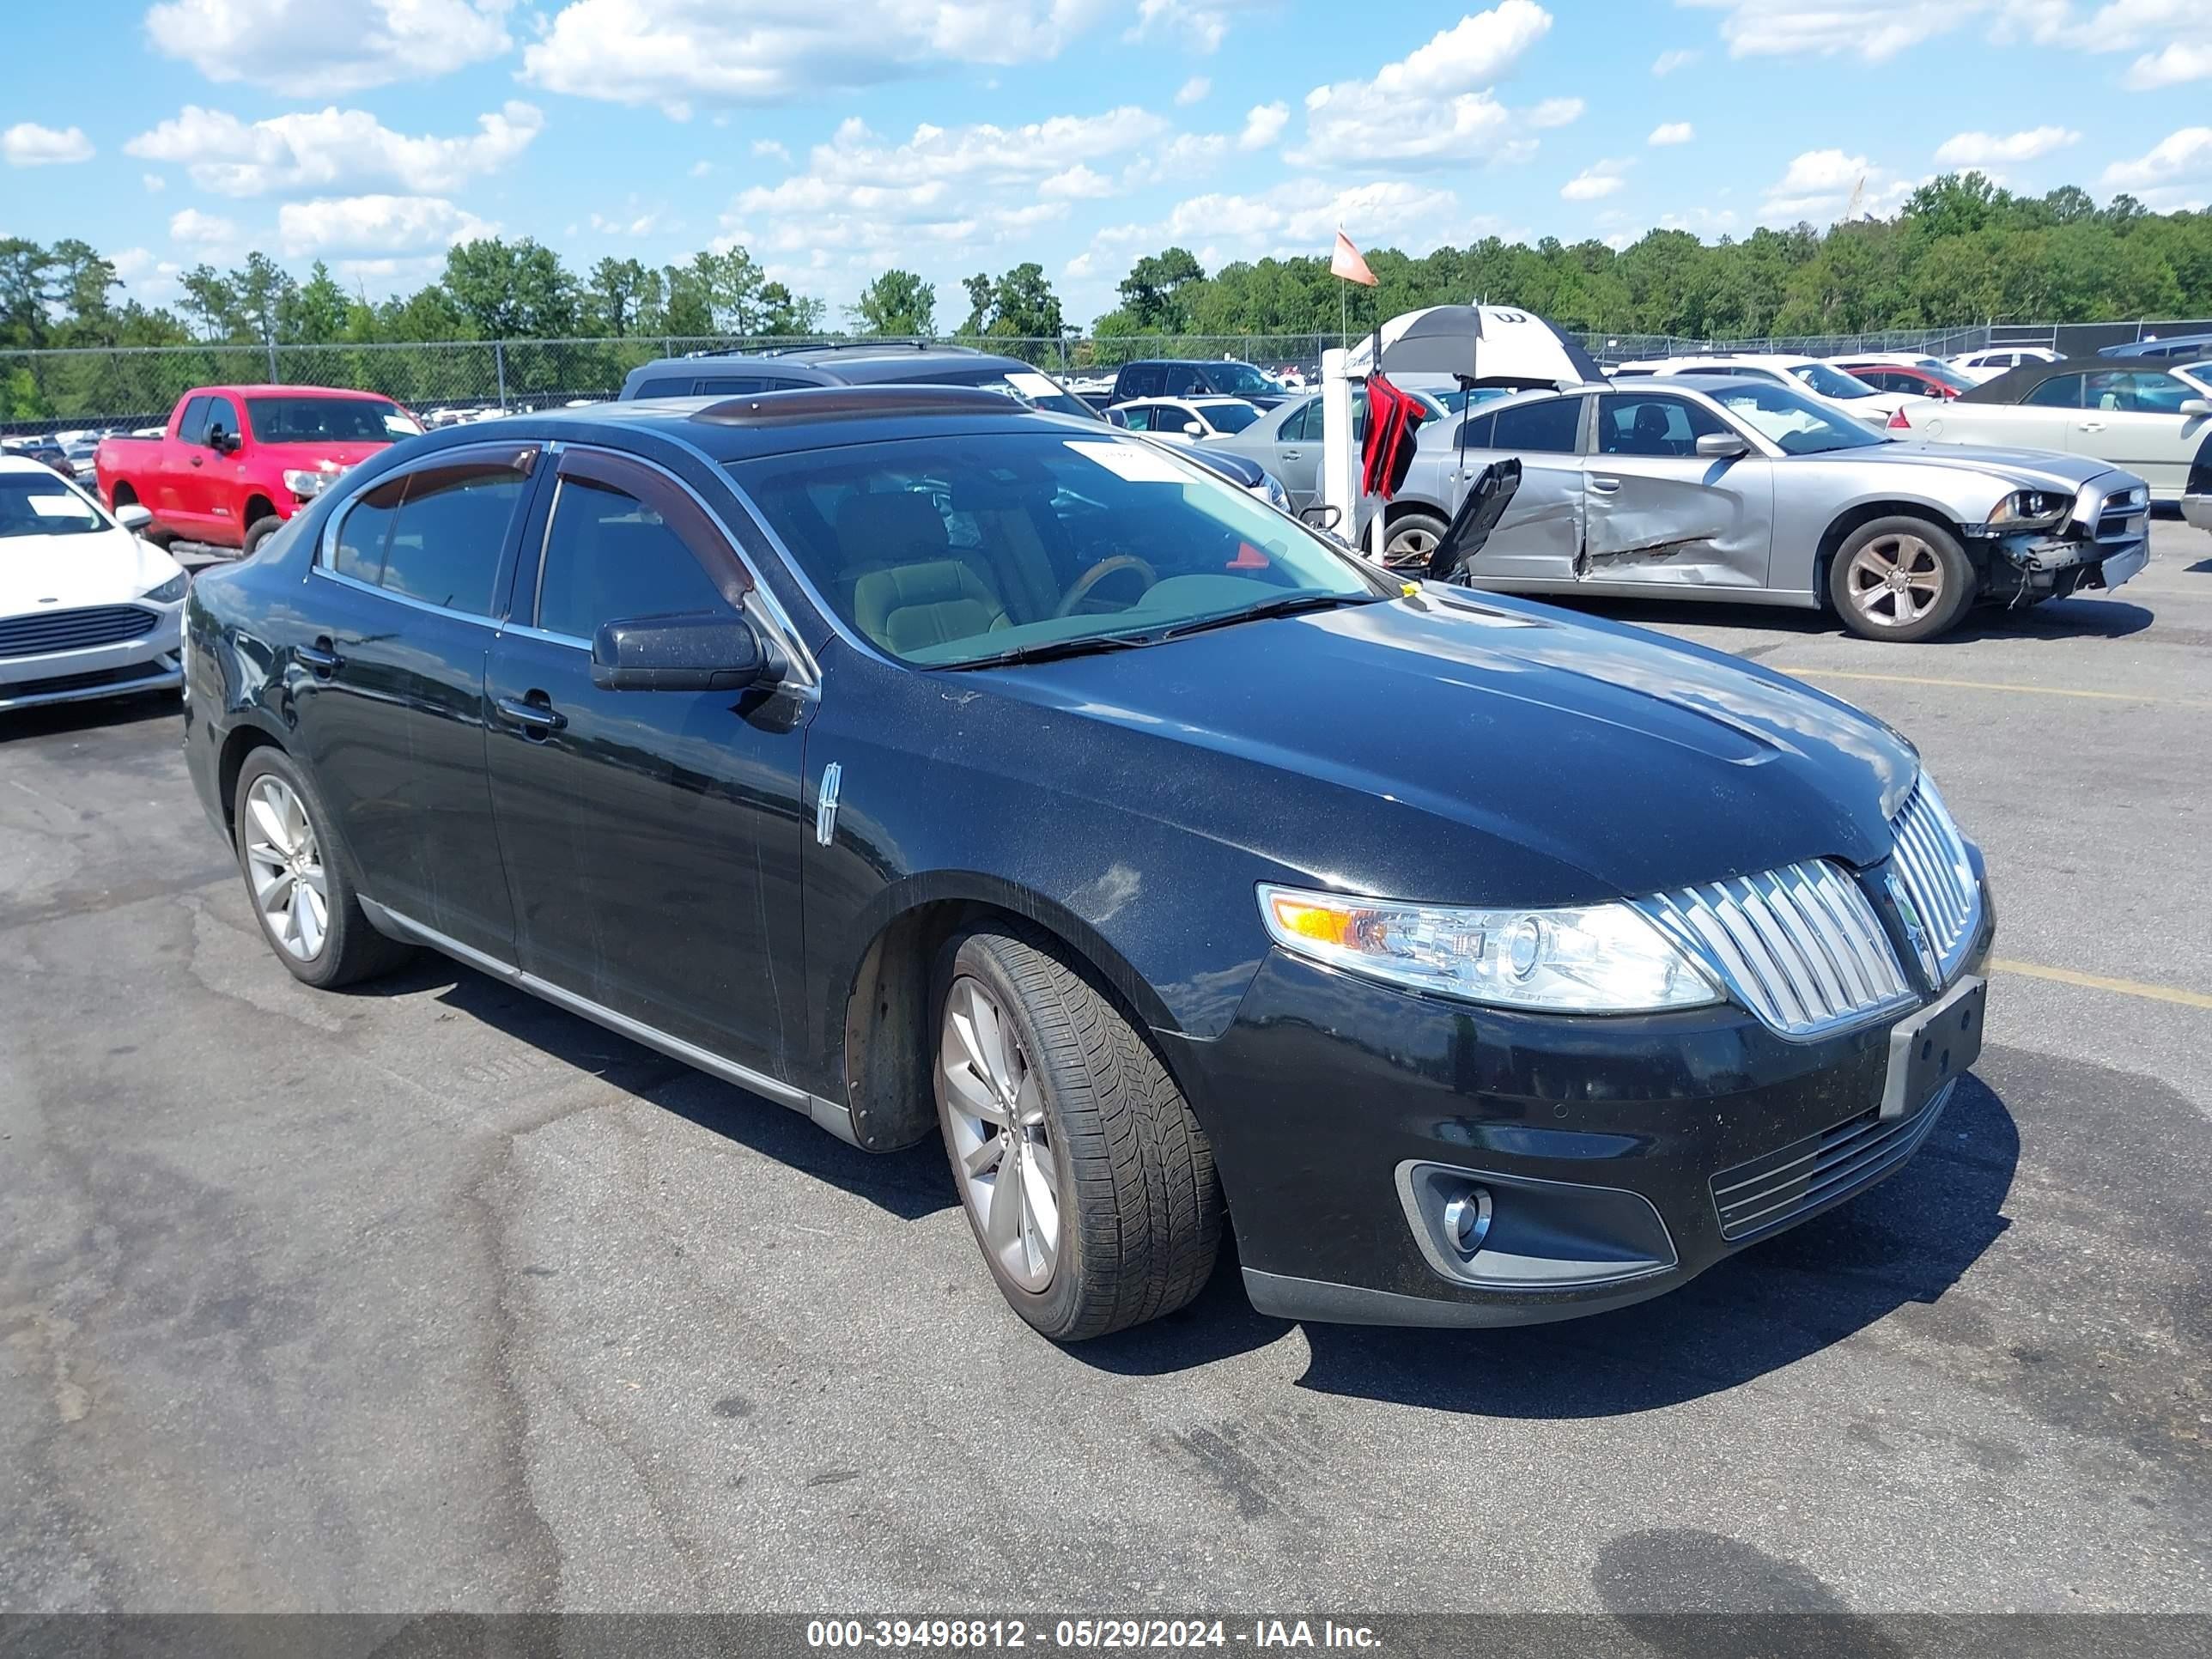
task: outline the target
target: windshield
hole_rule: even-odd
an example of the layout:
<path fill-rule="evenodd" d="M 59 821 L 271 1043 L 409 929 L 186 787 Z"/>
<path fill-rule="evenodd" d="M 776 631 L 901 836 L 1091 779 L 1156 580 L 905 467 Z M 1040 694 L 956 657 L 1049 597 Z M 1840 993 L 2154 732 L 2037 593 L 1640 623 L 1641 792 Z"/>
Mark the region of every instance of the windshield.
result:
<path fill-rule="evenodd" d="M 96 533 L 110 527 L 106 519 L 82 493 L 58 476 L 11 473 L 0 474 L 0 538 L 24 537 Z"/>
<path fill-rule="evenodd" d="M 1794 456 L 1883 444 L 1888 441 L 1850 417 L 1838 415 L 1800 392 L 1775 383 L 1749 380 L 1707 394 L 1738 420 Z"/>
<path fill-rule="evenodd" d="M 1241 403 L 1201 404 L 1200 414 L 1215 432 L 1224 434 L 1234 434 L 1243 430 L 1260 418 L 1260 411 L 1251 404 Z"/>
<path fill-rule="evenodd" d="M 1853 399 L 1875 395 L 1875 388 L 1848 374 L 1823 362 L 1813 362 L 1794 366 L 1790 372 L 1820 397 L 1833 399 Z"/>
<path fill-rule="evenodd" d="M 1973 389 L 1979 382 L 1949 364 L 1929 361 L 1918 365 L 1926 374 L 1947 386 L 1961 392 Z"/>
<path fill-rule="evenodd" d="M 1206 379 L 1216 391 L 1233 396 L 1279 395 L 1284 389 L 1252 365 L 1238 362 L 1226 361 L 1207 364 Z"/>
<path fill-rule="evenodd" d="M 1154 445 L 1103 432 L 1096 438 L 1041 424 L 1035 429 L 876 442 L 735 462 L 728 467 L 816 590 L 848 627 L 896 658 L 921 666 L 960 666 L 1014 651 L 1115 637 L 1151 644 L 1176 626 L 1285 600 L 1359 601 L 1384 591 L 1322 538 L 1210 473 Z"/>
<path fill-rule="evenodd" d="M 388 442 L 422 432 L 422 426 L 390 401 L 356 398 L 259 397 L 245 399 L 248 420 L 254 439 L 264 443 Z"/>

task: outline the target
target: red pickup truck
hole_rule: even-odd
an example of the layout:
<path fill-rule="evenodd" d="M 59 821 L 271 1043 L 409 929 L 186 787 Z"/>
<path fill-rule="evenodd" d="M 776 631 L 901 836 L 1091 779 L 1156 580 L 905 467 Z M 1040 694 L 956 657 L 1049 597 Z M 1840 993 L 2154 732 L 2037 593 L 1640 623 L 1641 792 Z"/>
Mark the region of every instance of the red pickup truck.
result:
<path fill-rule="evenodd" d="M 396 441 L 422 430 L 416 418 L 392 400 L 373 393 L 310 386 L 244 385 L 194 388 L 179 399 L 161 437 L 115 436 L 100 441 L 94 458 L 99 493 L 112 509 L 137 502 L 153 514 L 148 537 L 162 544 L 178 538 L 251 551 L 342 471 Z"/>

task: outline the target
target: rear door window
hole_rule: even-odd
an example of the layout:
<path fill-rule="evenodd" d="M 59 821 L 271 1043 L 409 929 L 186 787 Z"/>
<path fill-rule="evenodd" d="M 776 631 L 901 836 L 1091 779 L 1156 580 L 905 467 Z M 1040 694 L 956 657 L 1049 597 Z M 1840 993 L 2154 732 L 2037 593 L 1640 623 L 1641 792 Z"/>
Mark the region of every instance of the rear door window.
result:
<path fill-rule="evenodd" d="M 1492 447 L 1510 453 L 1572 454 L 1577 452 L 1582 398 L 1567 396 L 1498 410 Z"/>
<path fill-rule="evenodd" d="M 2044 381 L 2031 391 L 2021 401 L 2026 404 L 2042 407 L 2077 408 L 2081 406 L 2085 375 L 2075 374 L 2056 376 Z"/>
<path fill-rule="evenodd" d="M 387 538 L 380 586 L 390 592 L 471 615 L 489 616 L 494 604 L 493 587 L 511 523 L 526 492 L 526 476 L 508 465 L 474 462 L 426 469 L 406 475 L 404 493 Z"/>
<path fill-rule="evenodd" d="M 390 532 L 405 489 L 405 478 L 388 480 L 368 491 L 343 510 L 332 549 L 331 567 L 339 574 L 375 586 L 380 585 Z"/>
<path fill-rule="evenodd" d="M 232 438 L 237 437 L 240 432 L 237 410 L 228 398 L 216 397 L 210 399 L 205 415 L 204 428 L 200 441 L 211 444 L 215 432 L 218 428 Z"/>
<path fill-rule="evenodd" d="M 210 398 L 204 394 L 189 398 L 180 420 L 178 434 L 179 441 L 197 445 L 204 443 L 207 413 Z"/>

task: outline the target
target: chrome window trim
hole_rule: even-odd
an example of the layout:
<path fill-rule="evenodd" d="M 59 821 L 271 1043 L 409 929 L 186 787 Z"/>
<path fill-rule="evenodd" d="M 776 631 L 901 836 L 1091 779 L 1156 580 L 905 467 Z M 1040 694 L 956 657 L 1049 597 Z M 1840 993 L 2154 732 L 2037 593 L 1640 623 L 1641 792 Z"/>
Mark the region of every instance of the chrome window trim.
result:
<path fill-rule="evenodd" d="M 348 575 L 317 562 L 309 565 L 309 575 L 418 611 L 481 627 L 488 631 L 496 632 L 501 625 L 497 619 L 484 614 L 461 611 L 427 601 Z"/>

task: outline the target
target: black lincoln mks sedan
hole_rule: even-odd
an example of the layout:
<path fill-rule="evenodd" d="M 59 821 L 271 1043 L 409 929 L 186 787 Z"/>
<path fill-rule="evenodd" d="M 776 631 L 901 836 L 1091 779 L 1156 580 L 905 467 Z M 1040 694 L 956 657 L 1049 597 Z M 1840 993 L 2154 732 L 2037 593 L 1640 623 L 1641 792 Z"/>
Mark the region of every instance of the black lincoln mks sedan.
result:
<path fill-rule="evenodd" d="M 279 961 L 315 987 L 361 981 L 424 945 L 787 1106 L 864 1149 L 894 1150 L 939 1133 L 988 1267 L 1022 1317 L 1060 1340 L 1097 1335 L 1178 1308 L 1206 1283 L 1228 1225 L 1255 1305 L 1286 1317 L 1452 1326 L 1555 1320 L 1644 1298 L 1869 1187 L 1916 1152 L 1978 1048 L 1990 916 L 1980 860 L 1903 739 L 1850 707 L 1758 666 L 1535 604 L 1393 578 L 1170 452 L 972 388 L 842 387 L 563 410 L 411 438 L 349 474 L 246 562 L 200 576 L 189 602 L 186 742 L 191 772 Z"/>

